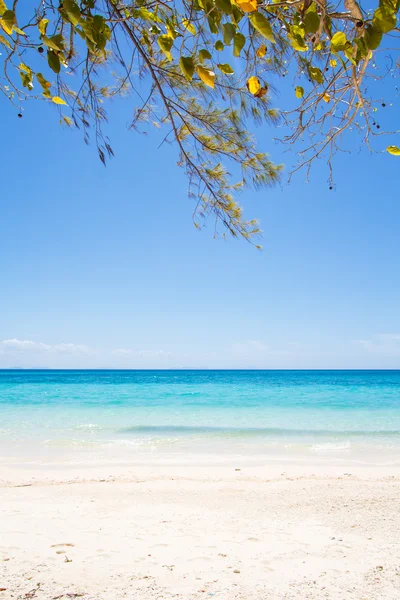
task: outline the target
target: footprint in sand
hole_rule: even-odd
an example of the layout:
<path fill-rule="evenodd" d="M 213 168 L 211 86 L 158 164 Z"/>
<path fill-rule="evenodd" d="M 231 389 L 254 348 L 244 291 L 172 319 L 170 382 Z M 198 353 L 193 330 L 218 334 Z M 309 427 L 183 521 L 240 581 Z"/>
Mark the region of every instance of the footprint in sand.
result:
<path fill-rule="evenodd" d="M 49 547 L 53 548 L 72 547 L 76 546 L 72 543 L 60 543 L 58 544 L 54 544 Z"/>

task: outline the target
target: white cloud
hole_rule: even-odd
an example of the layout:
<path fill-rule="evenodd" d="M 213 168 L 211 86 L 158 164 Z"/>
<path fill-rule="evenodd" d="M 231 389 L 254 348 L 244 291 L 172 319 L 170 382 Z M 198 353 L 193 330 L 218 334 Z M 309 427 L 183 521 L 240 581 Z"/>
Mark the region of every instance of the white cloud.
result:
<path fill-rule="evenodd" d="M 7 353 L 27 353 L 31 354 L 42 353 L 75 354 L 90 354 L 96 352 L 96 350 L 87 346 L 68 343 L 62 343 L 54 345 L 50 345 L 42 342 L 37 342 L 30 340 L 19 340 L 14 338 L 0 341 L 0 352 L 4 354 Z"/>
<path fill-rule="evenodd" d="M 30 340 L 20 340 L 13 338 L 15 339 L 10 339 L 4 340 L 0 343 L 4 351 L 30 352 L 33 351 L 46 351 L 51 349 L 50 345 L 39 342 L 35 342 Z"/>
<path fill-rule="evenodd" d="M 112 351 L 112 354 L 116 356 L 127 357 L 131 357 L 133 354 L 133 350 L 131 349 L 119 348 Z"/>
<path fill-rule="evenodd" d="M 165 361 L 169 360 L 173 355 L 172 353 L 161 349 L 153 350 L 146 349 L 142 350 L 137 350 L 129 348 L 105 349 L 94 348 L 83 344 L 66 343 L 50 344 L 28 340 L 12 339 L 0 340 L 0 354 L 3 360 L 2 364 L 14 365 L 59 367 L 65 366 L 69 367 L 74 366 L 95 368 L 100 367 L 112 367 L 125 366 L 129 359 L 129 366 L 143 366 L 148 367 L 165 365 Z"/>

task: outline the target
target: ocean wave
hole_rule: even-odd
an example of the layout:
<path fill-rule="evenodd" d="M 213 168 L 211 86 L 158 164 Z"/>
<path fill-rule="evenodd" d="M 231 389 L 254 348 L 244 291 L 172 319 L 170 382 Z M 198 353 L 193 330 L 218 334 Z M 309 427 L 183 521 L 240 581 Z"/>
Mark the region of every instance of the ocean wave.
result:
<path fill-rule="evenodd" d="M 117 433 L 139 435 L 148 434 L 156 436 L 161 435 L 199 435 L 233 437 L 292 437 L 296 438 L 309 437 L 319 437 L 324 438 L 331 437 L 363 437 L 367 438 L 374 437 L 400 437 L 400 430 L 356 430 L 346 429 L 342 430 L 328 429 L 307 429 L 255 427 L 232 427 L 177 425 L 138 425 L 119 429 Z"/>

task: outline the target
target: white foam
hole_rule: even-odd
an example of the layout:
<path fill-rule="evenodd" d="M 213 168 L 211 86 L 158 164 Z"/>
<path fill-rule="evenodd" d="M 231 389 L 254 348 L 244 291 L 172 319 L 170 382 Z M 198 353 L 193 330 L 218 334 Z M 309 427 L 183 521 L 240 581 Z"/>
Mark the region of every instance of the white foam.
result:
<path fill-rule="evenodd" d="M 311 446 L 310 451 L 317 453 L 325 453 L 336 452 L 347 451 L 351 449 L 351 443 L 348 441 L 344 442 L 336 443 L 329 443 L 315 444 Z"/>

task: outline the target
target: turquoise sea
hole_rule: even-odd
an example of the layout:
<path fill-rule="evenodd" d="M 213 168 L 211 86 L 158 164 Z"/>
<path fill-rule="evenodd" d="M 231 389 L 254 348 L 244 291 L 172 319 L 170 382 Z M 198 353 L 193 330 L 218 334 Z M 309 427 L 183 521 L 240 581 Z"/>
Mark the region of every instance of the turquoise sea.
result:
<path fill-rule="evenodd" d="M 377 463 L 400 463 L 400 371 L 214 371 L 210 370 L 154 371 L 96 371 L 0 370 L 0 457 L 3 462 L 36 462 L 96 460 L 129 462 L 159 460 L 186 460 L 212 455 L 223 462 L 233 455 L 262 460 L 284 457 L 294 460 L 313 456 L 325 461 L 341 456 L 359 461 L 367 460 Z"/>

